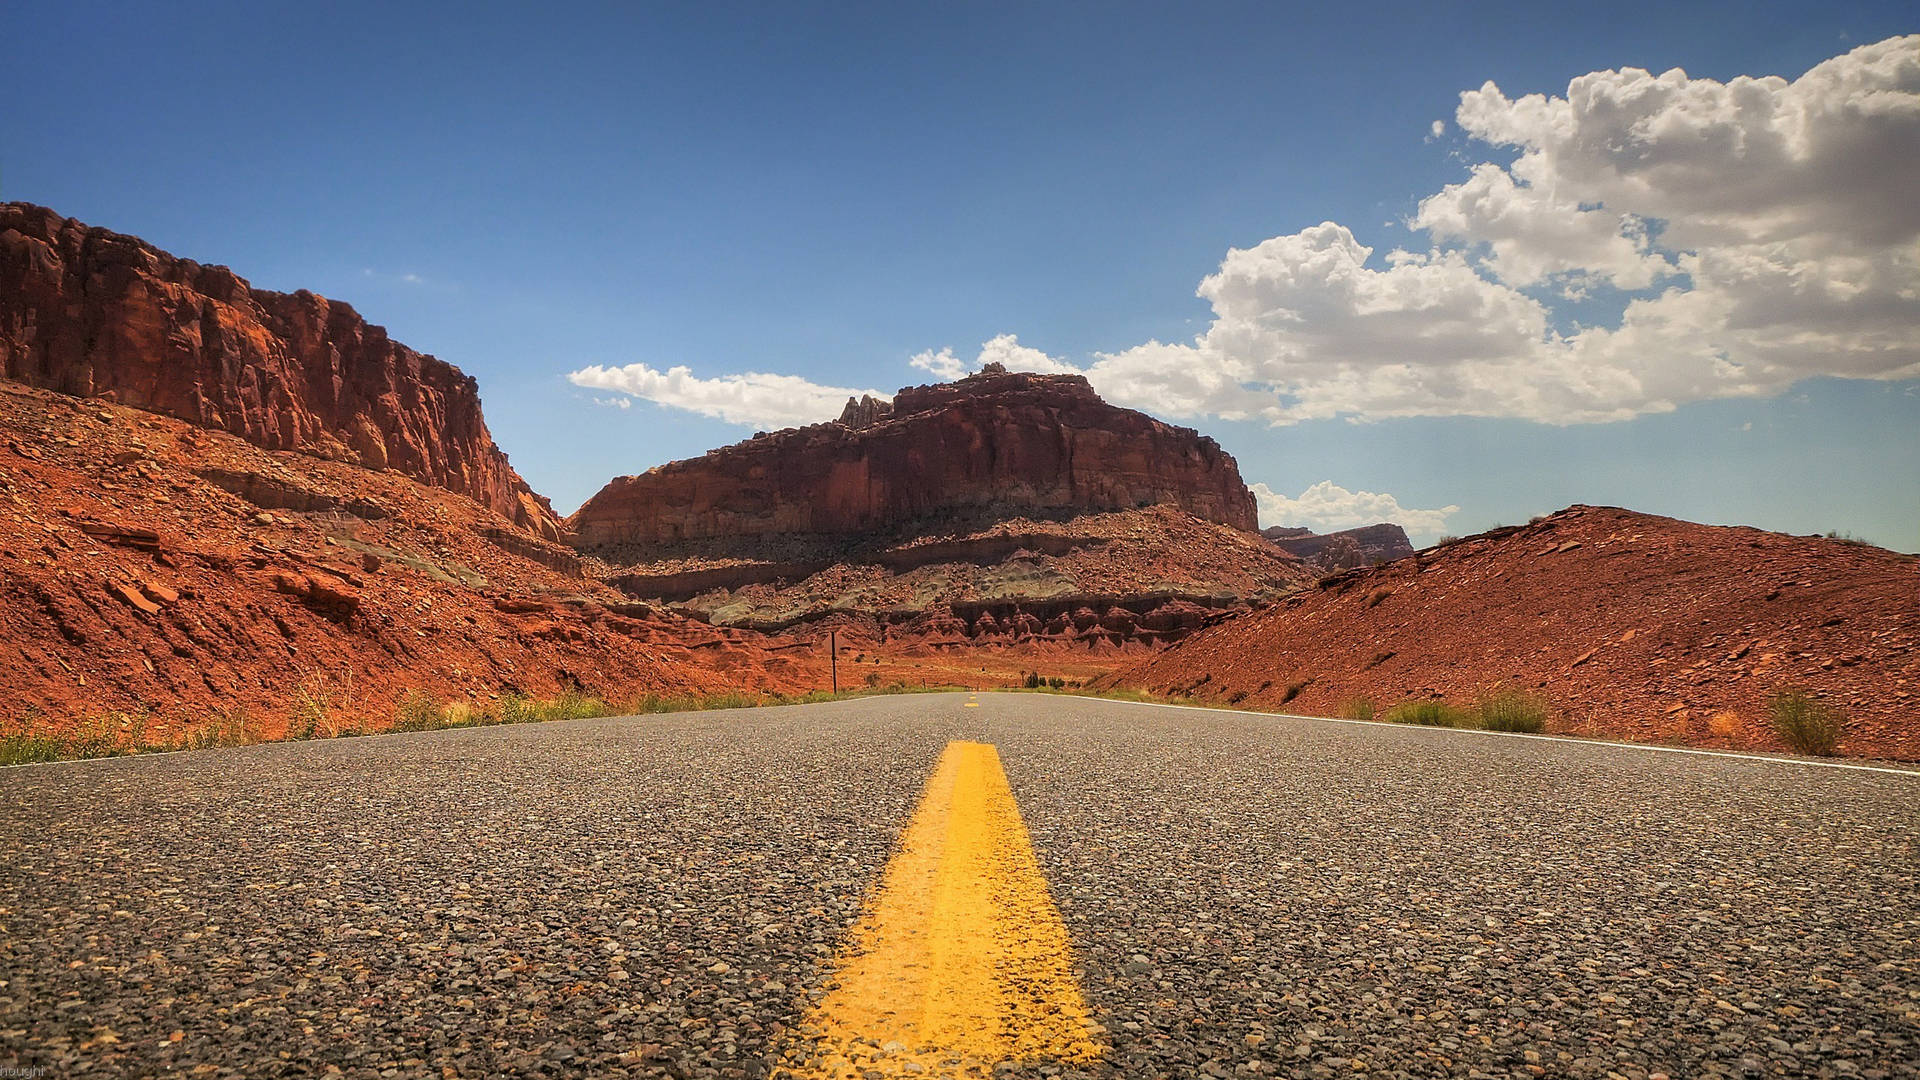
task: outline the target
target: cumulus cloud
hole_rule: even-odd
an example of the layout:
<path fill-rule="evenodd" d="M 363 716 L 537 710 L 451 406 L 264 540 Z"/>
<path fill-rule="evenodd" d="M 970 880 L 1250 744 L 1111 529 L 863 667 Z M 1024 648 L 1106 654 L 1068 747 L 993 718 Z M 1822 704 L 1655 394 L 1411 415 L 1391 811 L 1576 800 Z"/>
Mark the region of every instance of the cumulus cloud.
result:
<path fill-rule="evenodd" d="M 969 371 L 968 366 L 956 357 L 950 347 L 943 347 L 937 351 L 928 350 L 914 355 L 909 360 L 909 366 L 931 373 L 939 381 L 953 381 L 964 377 Z"/>
<path fill-rule="evenodd" d="M 959 359 L 950 347 L 943 347 L 937 351 L 922 351 L 909 359 L 909 366 L 928 372 L 942 381 L 957 380 L 989 363 L 998 363 L 1011 371 L 1023 371 L 1047 374 L 1085 374 L 1083 369 L 1065 360 L 1051 356 L 1042 350 L 1022 345 L 1015 334 L 1001 334 L 982 344 L 974 361 L 970 364 Z"/>
<path fill-rule="evenodd" d="M 1291 498 L 1273 491 L 1267 484 L 1257 483 L 1250 486 L 1257 500 L 1259 520 L 1264 527 L 1278 525 L 1304 527 L 1324 533 L 1384 522 L 1397 523 L 1414 536 L 1436 536 L 1444 530 L 1447 517 L 1460 511 L 1460 507 L 1452 505 L 1436 509 L 1404 508 L 1392 494 L 1348 490 L 1330 481 L 1322 481 L 1309 487 L 1297 497 Z"/>
<path fill-rule="evenodd" d="M 1435 242 L 1427 252 L 1394 251 L 1381 269 L 1349 228 L 1330 222 L 1232 252 L 1198 290 L 1215 317 L 1192 343 L 1149 344 L 1097 359 L 1087 374 L 1105 394 L 1179 415 L 1253 416 L 1275 423 L 1339 416 L 1368 419 L 1423 415 L 1510 416 L 1555 423 L 1616 420 L 1710 398 L 1775 394 L 1805 377 L 1900 378 L 1920 376 L 1920 202 L 1910 191 L 1920 169 L 1920 35 L 1860 47 L 1800 76 L 1712 80 L 1626 69 L 1582 75 L 1560 96 L 1506 97 L 1493 83 L 1463 94 L 1455 118 L 1466 135 L 1490 147 L 1518 148 L 1511 165 L 1478 164 L 1467 179 L 1425 199 L 1410 224 Z M 1581 298 L 1600 285 L 1630 293 L 1617 322 L 1561 333 L 1555 301 Z"/>
<path fill-rule="evenodd" d="M 1920 202 L 1911 192 L 1920 168 L 1920 34 L 1864 45 L 1791 79 L 1772 76 L 1717 80 L 1628 68 L 1579 75 L 1561 95 L 1508 96 L 1493 82 L 1462 93 L 1453 121 L 1487 156 L 1461 180 L 1423 198 L 1407 225 L 1426 240 L 1380 254 L 1346 225 L 1330 221 L 1229 252 L 1196 291 L 1213 309 L 1208 326 L 1190 341 L 1152 341 L 1075 364 L 1000 334 L 968 362 L 946 347 L 911 356 L 910 367 L 947 381 L 990 361 L 1033 372 L 1083 372 L 1108 399 L 1170 416 L 1260 420 L 1274 425 L 1339 417 L 1362 421 L 1415 416 L 1500 416 L 1560 424 L 1617 421 L 1706 399 L 1773 395 L 1810 376 L 1875 379 L 1920 378 Z M 747 424 L 829 417 L 849 391 L 762 373 L 695 380 L 684 367 L 664 373 L 635 365 L 575 372 L 621 383 L 590 383 Z M 1594 319 L 1598 298 L 1618 315 Z"/>
<path fill-rule="evenodd" d="M 756 373 L 697 378 L 686 365 L 659 371 L 641 362 L 618 367 L 594 365 L 569 373 L 568 380 L 584 388 L 610 390 L 729 422 L 769 429 L 828 421 L 839 414 L 847 398 L 865 394 L 883 398 L 890 396 L 874 391 L 820 385 L 798 376 Z"/>

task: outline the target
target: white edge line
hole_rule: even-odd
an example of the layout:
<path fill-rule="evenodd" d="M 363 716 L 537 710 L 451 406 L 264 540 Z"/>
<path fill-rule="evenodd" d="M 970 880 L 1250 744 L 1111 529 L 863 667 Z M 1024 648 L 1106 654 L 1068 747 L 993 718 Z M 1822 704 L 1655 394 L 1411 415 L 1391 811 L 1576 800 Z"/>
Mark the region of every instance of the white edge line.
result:
<path fill-rule="evenodd" d="M 1286 719 L 1336 724 L 1381 727 L 1402 731 L 1418 730 L 1467 735 L 1510 738 L 1616 748 L 1637 751 L 1718 757 L 1766 763 L 1892 774 L 1920 780 L 1920 769 L 1899 768 L 1830 761 L 1820 759 L 1776 756 L 1669 746 L 1613 740 L 1418 725 L 1277 713 L 1209 706 L 1136 701 L 1092 695 L 1062 694 L 1089 700 L 1108 701 L 1116 704 L 1274 719 Z M 986 693 L 1008 691 L 980 691 Z"/>

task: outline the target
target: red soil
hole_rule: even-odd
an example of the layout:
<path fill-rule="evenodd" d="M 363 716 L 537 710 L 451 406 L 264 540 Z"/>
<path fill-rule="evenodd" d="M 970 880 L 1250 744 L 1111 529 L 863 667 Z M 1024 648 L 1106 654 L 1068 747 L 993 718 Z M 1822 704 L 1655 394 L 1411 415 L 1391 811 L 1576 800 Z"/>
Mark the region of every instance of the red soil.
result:
<path fill-rule="evenodd" d="M 1807 689 L 1849 715 L 1844 754 L 1920 760 L 1920 558 L 1847 541 L 1700 525 L 1613 508 L 1576 506 L 1524 527 L 1499 530 L 1374 568 L 1334 575 L 1318 588 L 1205 629 L 1111 678 L 1111 682 L 1263 709 L 1336 716 L 1356 698 L 1370 698 L 1382 708 L 1401 700 L 1442 698 L 1466 705 L 1483 692 L 1512 688 L 1546 695 L 1554 715 L 1550 730 L 1624 739 L 1772 750 L 1783 748 L 1768 726 L 1767 698 L 1783 689 Z"/>

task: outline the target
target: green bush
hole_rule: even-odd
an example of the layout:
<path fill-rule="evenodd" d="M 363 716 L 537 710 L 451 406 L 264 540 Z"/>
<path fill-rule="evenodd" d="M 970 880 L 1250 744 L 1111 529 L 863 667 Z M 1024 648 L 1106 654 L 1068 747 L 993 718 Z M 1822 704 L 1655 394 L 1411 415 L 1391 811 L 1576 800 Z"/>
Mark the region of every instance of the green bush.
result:
<path fill-rule="evenodd" d="M 1349 699 L 1342 708 L 1342 716 L 1347 719 L 1362 721 L 1371 721 L 1375 720 L 1377 709 L 1375 702 L 1370 698 L 1362 696 Z"/>
<path fill-rule="evenodd" d="M 1776 694 L 1768 703 L 1774 730 L 1785 744 L 1796 752 L 1820 756 L 1831 756 L 1836 753 L 1846 722 L 1844 714 L 1803 691 L 1793 690 Z"/>
<path fill-rule="evenodd" d="M 1026 675 L 1022 684 L 1025 689 L 1038 689 L 1042 684 L 1042 680 L 1037 672 L 1028 672 Z"/>
<path fill-rule="evenodd" d="M 1478 702 L 1479 726 L 1491 731 L 1531 733 L 1545 732 L 1549 715 L 1544 699 L 1516 691 L 1505 691 L 1485 695 Z"/>

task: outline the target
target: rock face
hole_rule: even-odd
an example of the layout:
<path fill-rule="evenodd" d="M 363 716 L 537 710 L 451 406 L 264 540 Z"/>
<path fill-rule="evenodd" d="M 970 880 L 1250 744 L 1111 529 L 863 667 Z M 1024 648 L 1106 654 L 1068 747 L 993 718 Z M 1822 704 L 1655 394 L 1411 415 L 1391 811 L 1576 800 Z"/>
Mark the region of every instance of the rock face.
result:
<path fill-rule="evenodd" d="M 970 512 L 1093 512 L 1169 504 L 1202 519 L 1249 531 L 1256 529 L 1255 504 L 1233 460 L 1212 439 L 1103 402 L 1082 377 L 1013 373 L 993 366 L 954 383 L 902 389 L 891 403 L 850 402 L 842 420 L 774 433 L 611 482 L 569 519 L 583 548 L 778 534 L 854 534 L 947 514 Z"/>
<path fill-rule="evenodd" d="M 135 238 L 84 225 L 36 205 L 0 203 L 0 377 L 58 392 L 105 399 L 231 433 L 267 449 L 295 450 L 376 469 L 390 468 L 429 484 L 469 496 L 523 528 L 550 539 L 559 536 L 556 516 L 513 470 L 485 427 L 475 381 L 455 367 L 391 340 L 345 304 L 302 291 L 289 295 L 254 289 L 228 269 L 176 258 Z"/>
<path fill-rule="evenodd" d="M 1413 554 L 1414 550 L 1403 528 L 1393 522 L 1372 525 L 1324 534 L 1316 534 L 1307 529 L 1276 526 L 1262 530 L 1262 535 L 1284 550 L 1313 565 L 1326 569 L 1341 569 L 1393 561 Z"/>

